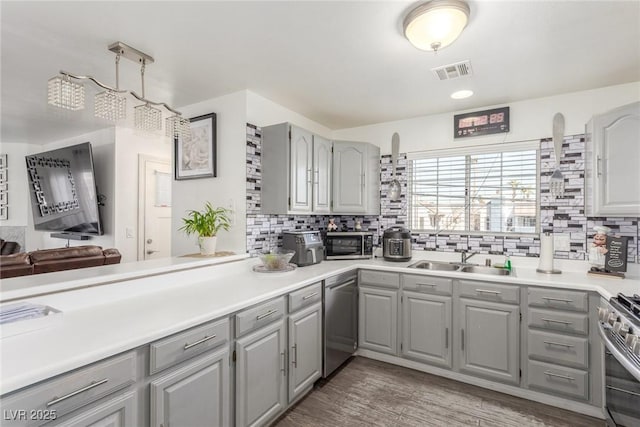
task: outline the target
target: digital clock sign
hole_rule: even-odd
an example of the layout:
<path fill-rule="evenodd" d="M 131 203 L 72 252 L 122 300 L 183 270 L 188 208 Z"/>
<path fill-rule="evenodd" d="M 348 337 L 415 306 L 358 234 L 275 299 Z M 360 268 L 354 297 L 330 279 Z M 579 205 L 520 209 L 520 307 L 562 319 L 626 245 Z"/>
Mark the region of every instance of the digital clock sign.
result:
<path fill-rule="evenodd" d="M 500 108 L 475 112 L 462 114 L 458 115 L 454 115 L 454 138 L 471 137 L 499 133 L 509 132 L 509 106 Z"/>

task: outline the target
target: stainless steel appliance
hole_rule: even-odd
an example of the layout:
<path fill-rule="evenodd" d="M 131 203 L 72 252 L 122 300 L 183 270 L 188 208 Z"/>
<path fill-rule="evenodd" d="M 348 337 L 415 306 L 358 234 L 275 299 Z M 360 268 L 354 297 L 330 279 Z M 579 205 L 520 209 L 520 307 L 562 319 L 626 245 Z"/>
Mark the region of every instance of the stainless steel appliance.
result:
<path fill-rule="evenodd" d="M 607 302 L 603 300 L 603 304 L 598 308 L 599 322 L 599 331 L 605 345 L 605 394 L 607 426 L 624 426 L 628 427 L 640 425 L 640 295 L 626 296 L 621 293 Z"/>
<path fill-rule="evenodd" d="M 326 259 L 329 260 L 352 259 L 365 259 L 373 257 L 373 232 L 327 232 L 325 237 Z"/>
<path fill-rule="evenodd" d="M 290 262 L 295 264 L 301 267 L 319 263 L 324 259 L 324 248 L 321 236 L 319 231 L 300 231 L 296 232 L 283 232 L 283 248 L 296 251 Z"/>
<path fill-rule="evenodd" d="M 358 299 L 357 276 L 355 272 L 351 272 L 330 277 L 324 281 L 324 312 L 323 349 L 324 355 L 323 378 L 328 376 L 353 355 L 358 346 Z"/>
<path fill-rule="evenodd" d="M 382 240 L 383 244 L 383 259 L 390 261 L 408 261 L 412 258 L 411 233 L 408 229 L 398 226 L 393 226 L 384 231 Z"/>

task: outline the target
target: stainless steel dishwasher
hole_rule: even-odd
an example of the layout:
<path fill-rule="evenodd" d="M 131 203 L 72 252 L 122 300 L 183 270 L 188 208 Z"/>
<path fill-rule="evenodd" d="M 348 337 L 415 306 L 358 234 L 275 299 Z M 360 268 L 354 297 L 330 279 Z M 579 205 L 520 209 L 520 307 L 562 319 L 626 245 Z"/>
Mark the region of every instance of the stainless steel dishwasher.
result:
<path fill-rule="evenodd" d="M 323 377 L 327 377 L 348 359 L 357 350 L 358 342 L 358 300 L 357 273 L 351 272 L 330 277 L 324 281 L 324 313 L 323 346 L 324 356 Z"/>

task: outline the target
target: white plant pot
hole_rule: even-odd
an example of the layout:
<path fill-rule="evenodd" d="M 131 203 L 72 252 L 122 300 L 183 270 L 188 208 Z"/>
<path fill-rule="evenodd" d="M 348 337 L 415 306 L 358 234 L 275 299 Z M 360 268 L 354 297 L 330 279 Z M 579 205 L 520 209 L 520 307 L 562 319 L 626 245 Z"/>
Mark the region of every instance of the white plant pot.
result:
<path fill-rule="evenodd" d="M 199 237 L 198 239 L 200 250 L 201 255 L 214 255 L 216 251 L 217 235 L 212 237 Z"/>

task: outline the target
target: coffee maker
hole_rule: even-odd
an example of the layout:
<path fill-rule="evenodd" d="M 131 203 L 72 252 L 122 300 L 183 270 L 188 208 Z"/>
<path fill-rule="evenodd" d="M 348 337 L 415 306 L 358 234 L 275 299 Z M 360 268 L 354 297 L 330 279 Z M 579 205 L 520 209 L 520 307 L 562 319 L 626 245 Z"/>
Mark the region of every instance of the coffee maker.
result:
<path fill-rule="evenodd" d="M 283 248 L 296 251 L 290 262 L 295 264 L 300 267 L 320 263 L 324 258 L 324 245 L 319 231 L 298 231 L 294 232 L 283 232 Z"/>

